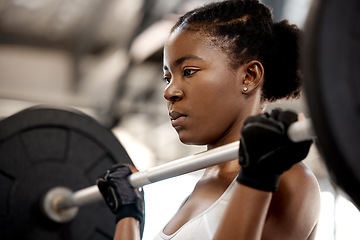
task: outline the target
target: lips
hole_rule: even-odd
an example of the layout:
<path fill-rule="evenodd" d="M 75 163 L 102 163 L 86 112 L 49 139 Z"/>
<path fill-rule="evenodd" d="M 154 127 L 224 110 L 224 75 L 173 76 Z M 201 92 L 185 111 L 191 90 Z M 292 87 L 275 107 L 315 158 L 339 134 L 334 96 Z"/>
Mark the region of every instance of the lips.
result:
<path fill-rule="evenodd" d="M 180 126 L 187 116 L 187 115 L 174 111 L 170 112 L 169 114 L 171 121 L 173 127 L 175 128 L 179 126 Z"/>
<path fill-rule="evenodd" d="M 185 115 L 175 111 L 173 111 L 169 113 L 170 118 L 171 120 L 175 120 L 182 116 L 186 116 Z"/>

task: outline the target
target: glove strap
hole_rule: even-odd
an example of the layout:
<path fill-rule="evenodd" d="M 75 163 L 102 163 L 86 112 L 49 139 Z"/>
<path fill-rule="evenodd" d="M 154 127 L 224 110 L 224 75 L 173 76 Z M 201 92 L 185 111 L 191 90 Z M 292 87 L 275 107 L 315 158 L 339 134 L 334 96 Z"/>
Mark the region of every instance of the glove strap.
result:
<path fill-rule="evenodd" d="M 143 213 L 141 213 L 135 203 L 133 204 L 125 205 L 121 207 L 121 208 L 116 214 L 116 223 L 122 219 L 128 217 L 132 217 L 138 220 L 140 224 L 140 226 L 143 222 Z"/>

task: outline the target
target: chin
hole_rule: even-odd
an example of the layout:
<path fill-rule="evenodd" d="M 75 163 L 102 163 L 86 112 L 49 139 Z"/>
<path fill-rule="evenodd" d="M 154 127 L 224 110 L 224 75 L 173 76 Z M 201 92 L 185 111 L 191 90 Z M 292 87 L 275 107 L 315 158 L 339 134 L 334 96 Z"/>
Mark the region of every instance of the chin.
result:
<path fill-rule="evenodd" d="M 207 141 L 203 139 L 199 138 L 195 138 L 190 136 L 186 136 L 185 134 L 181 134 L 181 132 L 178 133 L 179 139 L 183 144 L 190 145 L 197 145 L 201 146 L 202 145 L 206 145 L 210 143 L 212 141 Z"/>

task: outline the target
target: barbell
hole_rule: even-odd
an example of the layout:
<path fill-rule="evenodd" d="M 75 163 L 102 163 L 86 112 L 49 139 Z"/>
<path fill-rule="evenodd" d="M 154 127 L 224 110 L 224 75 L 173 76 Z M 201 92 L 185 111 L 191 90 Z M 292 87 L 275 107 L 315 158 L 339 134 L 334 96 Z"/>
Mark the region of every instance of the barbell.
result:
<path fill-rule="evenodd" d="M 39 108 L 30 108 L 0 121 L 0 239 L 111 239 L 115 228 L 114 217 L 103 201 L 96 201 L 101 198 L 94 184 L 97 177 L 112 165 L 118 163 L 132 164 L 131 160 L 121 144 L 111 131 L 103 127 L 90 117 L 71 109 Z M 311 121 L 300 122 L 289 129 L 289 136 L 297 141 L 316 135 L 316 143 L 324 159 L 332 179 L 348 194 L 356 206 L 360 206 L 360 115 L 360 82 L 359 65 L 360 45 L 359 41 L 360 31 L 357 27 L 360 17 L 357 11 L 360 7 L 360 1 L 350 0 L 343 4 L 341 0 L 314 1 L 306 26 L 303 58 L 305 89 L 307 104 L 310 111 Z M 233 159 L 237 158 L 238 142 L 161 165 L 143 172 L 133 174 L 129 179 L 134 188 Z"/>
<path fill-rule="evenodd" d="M 175 160 L 169 162 L 149 169 L 141 172 L 136 172 L 129 177 L 130 184 L 135 188 L 143 187 L 148 184 L 157 182 L 166 179 L 196 171 L 202 169 L 236 159 L 238 158 L 239 141 L 235 141 L 235 142 L 213 149 L 200 153 Z M 62 222 L 68 221 L 75 217 L 77 213 L 77 207 L 102 199 L 97 186 L 95 185 L 77 191 L 73 193 L 69 190 L 62 187 L 56 187 L 47 193 L 42 203 L 43 208 L 48 217 L 55 221 Z M 292 141 L 297 142 L 312 139 L 315 137 L 310 118 L 306 120 L 294 123 L 289 127 L 288 134 L 289 137 Z"/>
<path fill-rule="evenodd" d="M 1 228 L 0 233 L 1 239 L 22 239 L 38 234 L 47 238 L 55 239 L 54 234 L 63 235 L 62 231 L 71 232 L 72 238 L 83 238 L 87 234 L 106 236 L 112 236 L 115 227 L 113 217 L 102 200 L 96 185 L 87 187 L 96 181 L 97 176 L 116 163 L 133 164 L 130 158 L 119 141 L 110 131 L 99 124 L 92 118 L 74 109 L 62 109 L 43 107 L 32 107 L 0 121 L 0 188 L 1 198 L 0 207 L 1 211 L 0 220 Z M 238 154 L 239 141 L 224 146 L 169 162 L 144 171 L 132 174 L 129 178 L 131 184 L 135 187 L 140 187 L 158 181 L 198 170 L 228 161 L 236 159 Z M 311 121 L 307 120 L 291 125 L 288 132 L 290 138 L 296 141 L 311 138 L 314 134 L 311 127 Z M 83 232 L 85 223 L 87 231 Z"/>

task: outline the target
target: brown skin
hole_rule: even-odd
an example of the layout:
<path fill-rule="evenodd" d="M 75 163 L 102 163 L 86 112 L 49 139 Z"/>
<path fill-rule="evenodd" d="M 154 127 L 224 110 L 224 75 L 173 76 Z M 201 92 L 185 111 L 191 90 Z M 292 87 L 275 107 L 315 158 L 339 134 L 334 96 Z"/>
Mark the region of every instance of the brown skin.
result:
<path fill-rule="evenodd" d="M 261 89 L 264 79 L 264 70 L 262 64 L 255 60 L 242 65 L 235 70 L 231 66 L 228 57 L 200 34 L 179 28 L 171 34 L 164 48 L 164 78 L 168 83 L 164 92 L 164 96 L 167 101 L 170 115 L 174 112 L 181 113 L 182 117 L 172 120 L 172 125 L 178 133 L 180 140 L 186 144 L 208 145 L 208 150 L 240 139 L 240 132 L 244 121 L 248 116 L 261 113 L 264 106 L 260 101 Z M 318 221 L 320 198 L 318 185 L 315 177 L 304 164 L 299 163 L 282 175 L 278 190 L 274 193 L 260 191 L 240 184 L 236 184 L 234 193 L 214 239 L 312 239 L 310 236 Z M 197 184 L 189 198 L 164 229 L 164 234 L 172 234 L 188 221 L 203 212 L 219 198 L 236 176 L 240 169 L 238 159 L 208 168 Z M 245 86 L 249 89 L 245 92 L 242 90 Z M 124 237 L 119 239 L 137 239 Z"/>
<path fill-rule="evenodd" d="M 270 240 L 287 239 L 291 240 L 306 239 L 310 240 L 315 238 L 315 233 L 319 214 L 320 204 L 320 197 L 316 179 L 306 166 L 302 163 L 298 163 L 290 170 L 283 174 L 279 186 L 278 190 L 274 193 L 256 190 L 240 184 L 236 185 L 233 195 L 214 238 L 215 239 L 259 239 Z"/>
<path fill-rule="evenodd" d="M 168 103 L 168 109 L 170 113 L 174 111 L 186 115 L 186 116 L 172 123 L 178 133 L 180 140 L 186 144 L 207 145 L 209 149 L 236 141 L 240 138 L 240 131 L 244 121 L 247 116 L 261 112 L 260 97 L 260 88 L 256 87 L 262 83 L 263 71 L 262 65 L 257 60 L 246 64 L 235 70 L 230 67 L 230 63 L 227 56 L 213 46 L 204 41 L 200 35 L 187 31 L 177 30 L 171 34 L 165 46 L 164 55 L 164 78 L 170 81 L 164 92 L 164 96 Z M 242 94 L 244 86 L 248 87 L 248 93 L 253 92 L 253 94 Z"/>
<path fill-rule="evenodd" d="M 215 240 L 226 239 L 261 239 L 268 209 L 270 204 L 272 195 L 271 193 L 250 188 L 244 185 L 237 184 L 235 187 L 234 192 L 224 216 L 214 237 Z M 242 214 L 235 214 L 240 213 Z"/>
<path fill-rule="evenodd" d="M 115 231 L 114 239 L 123 240 L 133 240 L 140 239 L 140 234 L 139 227 L 140 229 L 139 222 L 139 221 L 134 218 L 132 218 L 128 217 L 121 220 L 117 223 Z"/>

